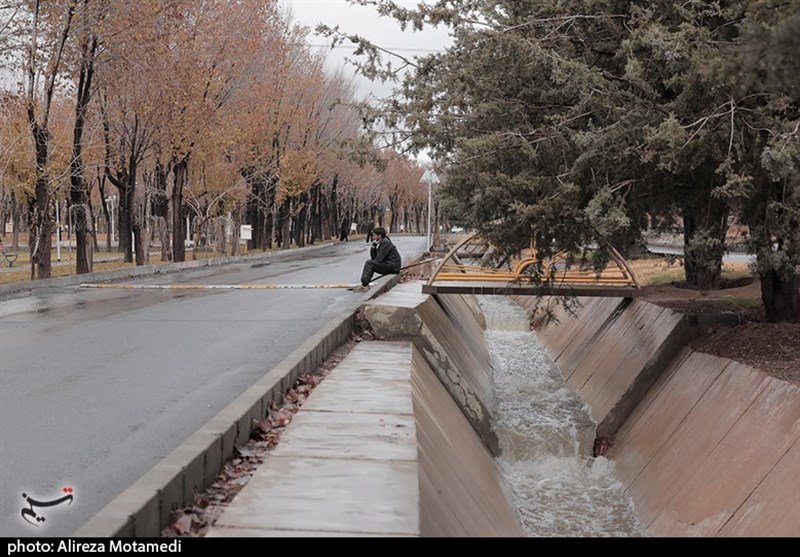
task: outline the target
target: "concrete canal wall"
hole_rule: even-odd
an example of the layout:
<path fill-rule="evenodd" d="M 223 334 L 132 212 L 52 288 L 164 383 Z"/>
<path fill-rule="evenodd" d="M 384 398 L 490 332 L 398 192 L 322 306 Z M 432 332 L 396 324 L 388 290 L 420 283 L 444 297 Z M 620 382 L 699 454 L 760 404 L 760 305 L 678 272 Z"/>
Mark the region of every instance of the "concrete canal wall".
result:
<path fill-rule="evenodd" d="M 683 348 L 689 325 L 686 318 L 670 310 L 638 300 L 632 302 L 613 298 L 585 299 L 574 314 L 555 304 L 551 307 L 559 321 L 539 328 L 539 336 L 562 371 L 567 383 L 591 405 L 599 436 L 613 438 L 613 447 L 606 456 L 616 462 L 618 476 L 633 500 L 640 518 L 653 536 L 800 536 L 800 388 L 737 362 Z M 534 308 L 535 300 L 520 298 L 521 305 Z"/>

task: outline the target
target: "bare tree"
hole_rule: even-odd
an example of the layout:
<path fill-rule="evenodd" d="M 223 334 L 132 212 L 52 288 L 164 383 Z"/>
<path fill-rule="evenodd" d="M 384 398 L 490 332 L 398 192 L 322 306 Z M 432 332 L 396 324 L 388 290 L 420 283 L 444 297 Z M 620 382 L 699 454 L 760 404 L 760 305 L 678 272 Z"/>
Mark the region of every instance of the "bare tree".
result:
<path fill-rule="evenodd" d="M 73 1 L 65 5 L 51 6 L 44 12 L 41 0 L 36 0 L 33 5 L 32 22 L 27 60 L 24 68 L 26 73 L 25 90 L 27 115 L 34 142 L 36 173 L 35 197 L 29 206 L 30 220 L 30 235 L 29 246 L 31 257 L 31 279 L 38 278 L 42 279 L 51 277 L 51 255 L 53 222 L 51 213 L 52 201 L 50 186 L 49 166 L 52 136 L 49 125 L 52 102 L 59 74 L 62 69 L 67 42 L 71 31 L 76 5 Z"/>

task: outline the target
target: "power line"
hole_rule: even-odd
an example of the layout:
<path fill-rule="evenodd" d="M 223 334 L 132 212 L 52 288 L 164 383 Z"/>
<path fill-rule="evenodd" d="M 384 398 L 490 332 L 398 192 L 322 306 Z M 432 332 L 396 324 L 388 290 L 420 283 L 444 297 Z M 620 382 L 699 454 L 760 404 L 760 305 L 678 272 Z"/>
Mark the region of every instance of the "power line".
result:
<path fill-rule="evenodd" d="M 418 48 L 396 47 L 387 47 L 381 46 L 383 49 L 392 51 L 405 52 L 414 52 L 433 53 L 444 52 L 446 49 L 424 49 Z M 345 44 L 332 46 L 328 44 L 314 43 L 307 43 L 307 46 L 317 48 L 340 49 L 346 49 L 355 50 L 359 45 L 351 45 Z"/>

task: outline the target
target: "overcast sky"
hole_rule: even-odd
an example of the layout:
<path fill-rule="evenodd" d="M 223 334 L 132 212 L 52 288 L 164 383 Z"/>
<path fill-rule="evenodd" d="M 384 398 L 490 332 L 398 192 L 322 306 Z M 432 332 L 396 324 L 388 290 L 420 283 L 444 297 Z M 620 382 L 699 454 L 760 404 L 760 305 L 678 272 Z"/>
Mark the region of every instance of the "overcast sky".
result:
<path fill-rule="evenodd" d="M 396 51 L 403 56 L 423 55 L 433 51 L 440 51 L 447 47 L 451 41 L 445 28 L 426 30 L 422 32 L 402 31 L 394 20 L 382 18 L 370 7 L 351 5 L 345 0 L 281 0 L 282 4 L 290 6 L 297 22 L 313 28 L 321 22 L 332 27 L 337 25 L 344 33 L 361 35 L 383 48 Z M 326 50 L 330 67 L 344 66 L 351 74 L 355 73 L 354 66 L 345 63 L 345 58 L 352 55 L 353 48 L 346 45 L 330 50 L 330 40 L 312 34 L 308 41 L 317 48 Z M 391 91 L 391 86 L 372 82 L 359 76 L 360 95 L 366 95 L 371 93 L 379 97 L 388 95 Z M 413 7 L 418 4 L 420 0 L 399 0 L 398 3 Z"/>

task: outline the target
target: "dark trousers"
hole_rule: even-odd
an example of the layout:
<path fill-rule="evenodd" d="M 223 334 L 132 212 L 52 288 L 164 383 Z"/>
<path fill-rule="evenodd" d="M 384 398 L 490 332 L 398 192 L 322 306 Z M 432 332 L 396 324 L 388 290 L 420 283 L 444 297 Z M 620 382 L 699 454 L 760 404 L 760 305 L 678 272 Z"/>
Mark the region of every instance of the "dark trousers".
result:
<path fill-rule="evenodd" d="M 399 272 L 389 265 L 385 263 L 380 263 L 373 260 L 368 260 L 364 265 L 361 277 L 361 284 L 365 286 L 371 282 L 374 273 L 378 273 L 383 275 L 390 274 L 398 274 Z"/>

